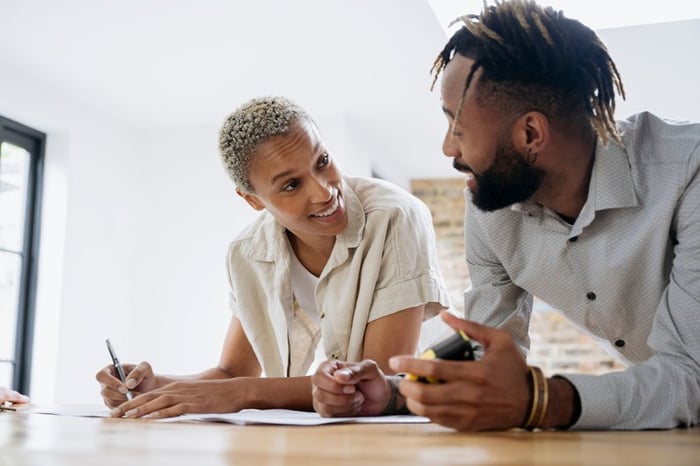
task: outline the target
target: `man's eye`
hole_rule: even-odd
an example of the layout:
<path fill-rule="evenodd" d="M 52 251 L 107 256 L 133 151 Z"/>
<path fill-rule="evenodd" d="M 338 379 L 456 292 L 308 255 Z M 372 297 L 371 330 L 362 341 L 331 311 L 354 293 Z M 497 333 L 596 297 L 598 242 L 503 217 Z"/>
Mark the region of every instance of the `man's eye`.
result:
<path fill-rule="evenodd" d="M 450 127 L 448 131 L 449 131 L 449 135 L 452 137 L 458 138 L 462 136 L 463 135 L 462 131 L 457 129 L 454 127 Z"/>
<path fill-rule="evenodd" d="M 329 161 L 329 156 L 327 153 L 323 153 L 319 159 L 318 165 L 321 166 L 323 166 L 328 165 Z"/>

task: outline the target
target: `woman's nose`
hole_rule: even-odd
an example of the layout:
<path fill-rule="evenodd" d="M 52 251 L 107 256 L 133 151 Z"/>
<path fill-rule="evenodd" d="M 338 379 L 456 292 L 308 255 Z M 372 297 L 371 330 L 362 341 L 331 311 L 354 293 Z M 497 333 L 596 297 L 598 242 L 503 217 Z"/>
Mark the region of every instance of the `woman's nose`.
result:
<path fill-rule="evenodd" d="M 326 180 L 319 178 L 314 178 L 313 183 L 311 197 L 312 195 L 312 201 L 317 202 L 325 202 L 329 201 L 332 196 L 333 189 L 331 185 Z"/>

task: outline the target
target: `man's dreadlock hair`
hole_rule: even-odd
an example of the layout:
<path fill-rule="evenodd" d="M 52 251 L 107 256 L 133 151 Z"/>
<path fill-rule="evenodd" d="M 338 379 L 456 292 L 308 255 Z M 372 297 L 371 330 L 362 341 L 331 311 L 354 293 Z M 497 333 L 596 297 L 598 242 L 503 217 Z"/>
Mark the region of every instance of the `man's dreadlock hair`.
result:
<path fill-rule="evenodd" d="M 570 125 L 587 124 L 592 126 L 604 143 L 608 141 L 608 135 L 619 141 L 620 137 L 614 121 L 615 89 L 624 100 L 624 90 L 618 71 L 605 46 L 593 31 L 579 22 L 565 17 L 563 13 L 548 7 L 544 8 L 529 0 L 496 1 L 494 6 L 487 6 L 485 0 L 482 15 L 467 15 L 454 20 L 465 24 L 453 35 L 435 61 L 431 71 L 434 76 L 432 88 L 440 74 L 456 53 L 474 61 L 466 79 L 457 111 L 458 116 L 468 89 L 476 72 L 481 68 L 482 72 L 477 85 L 479 102 L 495 106 L 515 116 L 533 110 L 541 112 L 549 118 Z"/>

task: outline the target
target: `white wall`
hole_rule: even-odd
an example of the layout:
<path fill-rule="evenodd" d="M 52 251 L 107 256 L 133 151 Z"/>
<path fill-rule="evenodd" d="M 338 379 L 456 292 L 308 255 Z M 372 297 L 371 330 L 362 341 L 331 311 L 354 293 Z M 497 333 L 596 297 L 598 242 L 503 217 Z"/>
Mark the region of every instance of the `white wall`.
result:
<path fill-rule="evenodd" d="M 648 110 L 667 118 L 685 120 L 700 121 L 700 87 L 697 83 L 700 79 L 700 61 L 698 57 L 700 42 L 700 19 L 689 20 L 640 26 L 600 30 L 599 35 L 608 48 L 609 52 L 616 64 L 623 80 L 627 96 L 626 101 L 618 100 L 616 115 L 619 120 L 633 113 Z"/>
<path fill-rule="evenodd" d="M 216 127 L 169 128 L 145 132 L 125 127 L 36 77 L 26 76 L 3 64 L 0 76 L 0 114 L 43 131 L 48 135 L 34 357 L 32 395 L 36 402 L 87 403 L 100 402 L 94 372 L 109 362 L 103 338 L 111 337 L 123 361 L 149 360 L 163 372 L 182 373 L 199 370 L 215 363 L 228 319 L 224 265 L 227 242 L 256 214 L 235 195 L 216 155 Z M 667 116 L 700 120 L 696 82 L 700 72 L 695 58 L 700 20 L 678 23 L 602 31 L 628 90 L 629 102 L 620 102 L 618 116 L 649 108 Z M 435 96 L 430 94 L 417 98 L 412 112 L 433 115 L 435 124 L 424 131 L 402 123 L 410 114 L 392 116 L 392 107 L 383 110 L 396 126 L 391 131 L 403 138 L 398 146 L 382 138 L 383 128 L 373 122 L 361 121 L 340 111 L 335 115 L 315 115 L 322 134 L 347 174 L 368 174 L 373 163 L 384 177 L 401 171 L 400 159 L 382 156 L 406 147 L 406 157 L 424 157 L 424 164 L 450 165 L 440 154 L 438 134 L 444 124 Z M 353 83 L 331 83 L 339 90 Z M 368 93 L 366 98 L 377 100 L 382 96 Z"/>
<path fill-rule="evenodd" d="M 85 368 L 97 364 L 98 358 L 94 340 L 100 340 L 93 330 L 109 316 L 117 316 L 125 306 L 127 293 L 117 292 L 128 288 L 125 281 L 129 258 L 118 246 L 129 226 L 128 220 L 122 220 L 128 207 L 120 201 L 122 184 L 131 170 L 133 149 L 129 137 L 108 119 L 79 104 L 70 96 L 29 76 L 18 75 L 5 65 L 0 76 L 0 113 L 47 133 L 46 165 L 42 216 L 32 393 L 40 400 L 52 400 L 55 393 L 83 392 Z M 111 317 L 116 329 L 123 325 L 123 320 Z"/>

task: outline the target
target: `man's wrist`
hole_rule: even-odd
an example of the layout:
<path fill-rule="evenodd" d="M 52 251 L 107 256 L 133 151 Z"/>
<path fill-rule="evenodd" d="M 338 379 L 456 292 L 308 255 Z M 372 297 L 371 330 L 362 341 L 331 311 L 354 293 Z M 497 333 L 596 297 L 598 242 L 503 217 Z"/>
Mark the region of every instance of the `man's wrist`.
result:
<path fill-rule="evenodd" d="M 566 378 L 559 376 L 555 376 L 547 379 L 549 390 L 549 404 L 542 423 L 540 427 L 544 429 L 553 429 L 551 428 L 565 429 L 570 427 L 578 421 L 581 411 L 581 404 L 578 392 L 574 386 Z"/>
<path fill-rule="evenodd" d="M 390 397 L 382 414 L 384 415 L 411 414 L 406 405 L 406 400 L 401 394 L 399 390 L 399 384 L 403 376 L 401 375 L 391 375 L 385 377 L 390 391 Z"/>

